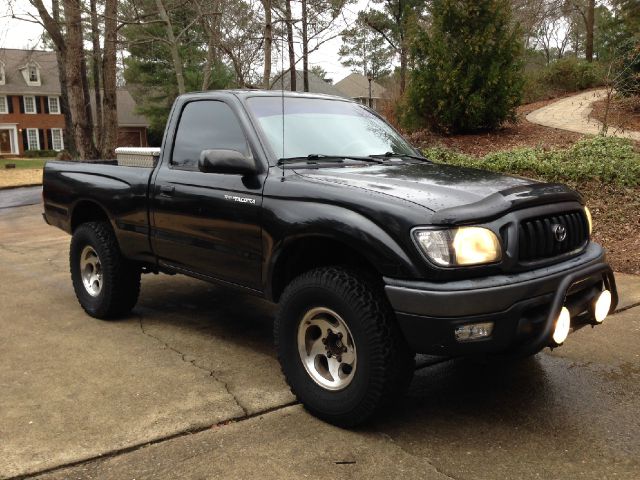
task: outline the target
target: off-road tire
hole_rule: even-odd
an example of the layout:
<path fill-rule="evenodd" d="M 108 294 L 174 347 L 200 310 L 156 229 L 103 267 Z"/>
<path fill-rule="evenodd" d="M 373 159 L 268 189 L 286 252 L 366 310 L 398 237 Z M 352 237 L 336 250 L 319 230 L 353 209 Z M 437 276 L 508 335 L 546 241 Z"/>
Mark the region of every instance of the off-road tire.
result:
<path fill-rule="evenodd" d="M 353 427 L 366 421 L 387 408 L 406 391 L 413 376 L 415 355 L 409 350 L 382 288 L 355 271 L 339 267 L 323 267 L 304 273 L 292 281 L 286 288 L 280 300 L 274 328 L 274 336 L 279 359 L 283 373 L 293 393 L 309 412 L 330 423 L 343 427 Z M 339 314 L 344 320 L 352 334 L 357 353 L 357 367 L 352 381 L 344 389 L 336 391 L 327 390 L 313 380 L 303 365 L 297 346 L 297 329 L 306 311 L 317 307 L 329 308 Z"/>
<path fill-rule="evenodd" d="M 136 304 L 139 295 L 141 272 L 140 268 L 122 256 L 115 235 L 111 226 L 108 222 L 89 222 L 81 225 L 73 232 L 70 248 L 70 272 L 76 296 L 83 309 L 93 317 L 101 319 L 114 319 L 128 314 Z M 102 274 L 102 286 L 98 295 L 92 297 L 83 283 L 80 268 L 80 255 L 87 246 L 93 247 L 98 256 L 101 264 Z"/>

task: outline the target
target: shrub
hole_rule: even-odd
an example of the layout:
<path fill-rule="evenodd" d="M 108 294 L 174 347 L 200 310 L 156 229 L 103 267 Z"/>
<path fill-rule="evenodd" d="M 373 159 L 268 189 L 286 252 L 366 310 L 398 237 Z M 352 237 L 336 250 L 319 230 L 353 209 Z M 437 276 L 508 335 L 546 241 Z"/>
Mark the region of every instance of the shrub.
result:
<path fill-rule="evenodd" d="M 604 84 L 604 76 L 603 67 L 596 63 L 590 63 L 574 57 L 565 57 L 542 67 L 529 69 L 525 75 L 523 94 L 523 102 L 528 103 L 549 99 L 565 93 L 577 91 L 599 86 Z"/>
<path fill-rule="evenodd" d="M 440 147 L 426 149 L 424 152 L 426 156 L 436 162 L 489 170 L 497 172 L 526 175 L 550 181 L 568 181 L 597 180 L 622 186 L 640 186 L 640 153 L 635 149 L 631 140 L 600 136 L 580 141 L 568 149 L 544 150 L 540 148 L 522 148 L 509 151 L 491 153 L 481 158 L 471 156 Z"/>
<path fill-rule="evenodd" d="M 439 130 L 449 132 L 466 132 L 497 128 L 506 120 L 515 119 L 515 110 L 520 101 L 522 88 L 521 65 L 522 51 L 520 33 L 511 20 L 510 3 L 506 0 L 480 0 L 473 2 L 462 2 L 454 0 L 434 0 L 431 5 L 431 27 L 418 31 L 412 45 L 412 55 L 415 66 L 413 70 L 407 95 L 405 125 L 414 126 L 429 124 Z"/>
<path fill-rule="evenodd" d="M 56 156 L 58 152 L 54 150 L 25 150 L 23 156 L 29 158 L 43 158 L 56 157 Z"/>
<path fill-rule="evenodd" d="M 575 91 L 582 90 L 596 86 L 602 85 L 602 73 L 599 67 L 596 63 L 592 63 L 572 57 L 566 57 L 551 63 L 544 73 L 543 77 L 543 81 L 549 85 L 558 89 L 566 91 Z"/>

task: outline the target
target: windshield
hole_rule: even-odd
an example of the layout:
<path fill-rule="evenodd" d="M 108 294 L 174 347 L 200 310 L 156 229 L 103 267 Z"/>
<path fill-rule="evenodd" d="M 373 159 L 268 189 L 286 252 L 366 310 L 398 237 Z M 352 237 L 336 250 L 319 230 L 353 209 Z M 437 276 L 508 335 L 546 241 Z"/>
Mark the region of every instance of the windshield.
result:
<path fill-rule="evenodd" d="M 283 132 L 282 97 L 253 97 L 248 99 L 249 108 L 257 119 L 273 151 L 278 158 L 305 157 L 312 155 L 341 156 L 360 156 L 379 155 L 391 152 L 395 154 L 415 155 L 416 151 L 384 121 L 360 105 L 355 103 L 315 98 L 300 98 L 284 97 L 284 143 Z"/>

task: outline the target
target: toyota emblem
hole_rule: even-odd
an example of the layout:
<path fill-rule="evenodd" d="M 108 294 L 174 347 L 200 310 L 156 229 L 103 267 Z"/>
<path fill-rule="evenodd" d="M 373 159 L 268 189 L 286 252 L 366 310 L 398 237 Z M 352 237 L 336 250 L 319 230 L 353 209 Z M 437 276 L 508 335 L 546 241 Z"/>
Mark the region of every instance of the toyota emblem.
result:
<path fill-rule="evenodd" d="M 558 224 L 554 224 L 552 228 L 553 233 L 556 240 L 556 241 L 561 242 L 565 240 L 567 235 L 567 230 L 565 226 Z"/>

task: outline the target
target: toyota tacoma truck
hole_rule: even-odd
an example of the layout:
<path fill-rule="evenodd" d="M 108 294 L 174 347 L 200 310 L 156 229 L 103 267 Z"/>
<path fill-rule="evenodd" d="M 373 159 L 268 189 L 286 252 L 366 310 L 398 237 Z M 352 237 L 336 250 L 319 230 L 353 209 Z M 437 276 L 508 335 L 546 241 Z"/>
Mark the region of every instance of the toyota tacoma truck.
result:
<path fill-rule="evenodd" d="M 172 107 L 159 155 L 145 167 L 114 162 L 48 162 L 44 170 L 44 219 L 70 234 L 70 276 L 80 305 L 91 316 L 105 320 L 126 315 L 137 303 L 142 273 L 182 274 L 261 296 L 279 305 L 274 324 L 276 351 L 286 380 L 301 403 L 316 416 L 340 426 L 355 426 L 381 411 L 407 388 L 413 374 L 415 353 L 449 356 L 493 355 L 505 361 L 561 345 L 570 332 L 586 325 L 599 325 L 618 304 L 614 277 L 601 246 L 589 240 L 593 221 L 580 195 L 564 185 L 433 163 L 426 158 L 371 109 L 343 98 L 285 92 L 239 90 L 195 93 L 179 96 Z"/>

